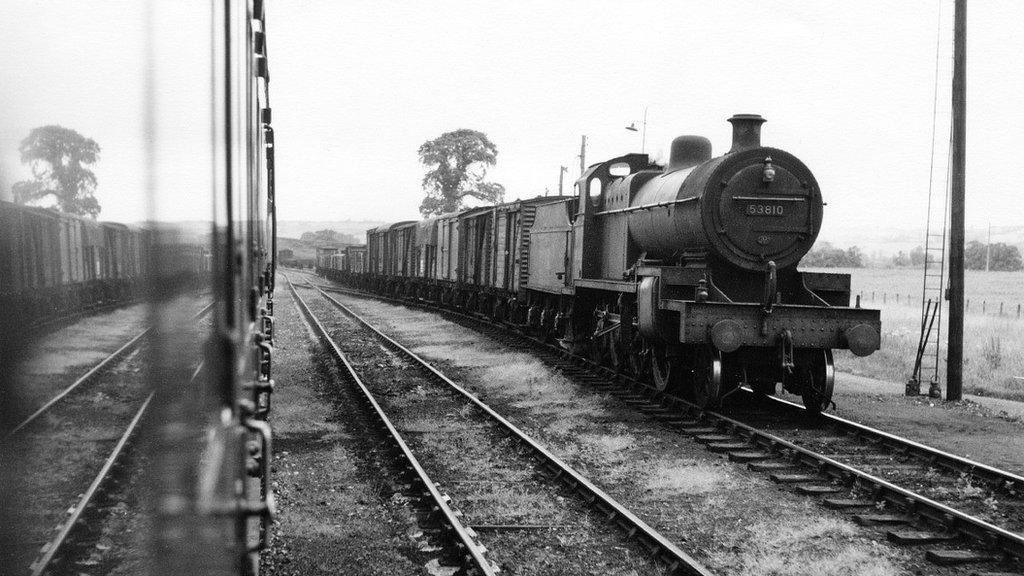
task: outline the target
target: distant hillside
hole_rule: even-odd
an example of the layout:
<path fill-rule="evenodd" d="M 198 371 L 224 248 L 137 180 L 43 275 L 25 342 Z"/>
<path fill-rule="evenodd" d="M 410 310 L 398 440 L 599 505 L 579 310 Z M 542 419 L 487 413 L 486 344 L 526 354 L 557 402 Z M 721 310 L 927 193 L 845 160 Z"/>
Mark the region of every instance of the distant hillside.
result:
<path fill-rule="evenodd" d="M 901 251 L 908 252 L 918 246 L 924 246 L 925 232 L 923 228 L 911 228 L 897 229 L 873 226 L 838 227 L 827 222 L 817 241 L 828 242 L 842 249 L 857 245 L 865 255 L 894 255 Z M 279 238 L 297 242 L 303 233 L 329 229 L 344 233 L 355 235 L 361 242 L 365 242 L 365 231 L 387 222 L 371 220 L 347 220 L 343 221 L 282 221 L 278 222 Z M 992 226 L 992 242 L 1001 242 L 1019 247 L 1024 253 L 1024 225 Z M 967 241 L 976 240 L 983 242 L 987 241 L 988 227 L 969 227 L 966 232 Z M 302 250 L 312 250 L 312 247 L 298 246 Z"/>
<path fill-rule="evenodd" d="M 829 242 L 839 247 L 846 248 L 857 245 L 866 254 L 882 253 L 888 255 L 901 251 L 908 252 L 915 247 L 925 245 L 925 230 L 921 228 L 896 229 L 881 227 L 865 227 L 861 229 L 838 229 L 826 226 L 819 236 L 818 242 Z M 1024 253 L 1024 225 L 992 226 L 991 240 L 994 244 L 1000 242 L 1019 247 Z M 968 242 L 973 240 L 988 242 L 988 227 L 968 227 L 965 235 Z"/>
<path fill-rule="evenodd" d="M 296 238 L 284 237 L 279 235 L 277 245 L 278 250 L 292 250 L 295 259 L 310 259 L 315 258 L 315 246 L 311 244 L 302 241 Z"/>
<path fill-rule="evenodd" d="M 370 229 L 386 223 L 383 221 L 344 220 L 346 221 L 278 221 L 278 238 L 286 237 L 294 240 L 301 237 L 303 233 L 329 229 L 343 233 L 355 235 L 361 242 L 365 242 L 365 232 Z"/>

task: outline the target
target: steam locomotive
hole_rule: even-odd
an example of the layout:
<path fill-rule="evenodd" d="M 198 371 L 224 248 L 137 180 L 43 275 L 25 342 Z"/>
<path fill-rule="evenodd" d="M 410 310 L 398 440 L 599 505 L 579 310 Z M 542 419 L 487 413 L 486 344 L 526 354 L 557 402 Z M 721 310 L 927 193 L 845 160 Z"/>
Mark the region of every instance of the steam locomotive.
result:
<path fill-rule="evenodd" d="M 316 267 L 330 278 L 398 296 L 427 300 L 489 317 L 539 333 L 612 368 L 649 381 L 658 389 L 681 393 L 700 406 L 715 406 L 744 384 L 761 394 L 774 394 L 779 387 L 800 396 L 808 410 L 816 413 L 830 406 L 834 385 L 833 349 L 847 349 L 857 356 L 868 356 L 880 347 L 880 312 L 850 305 L 850 275 L 800 271 L 796 265 L 813 246 L 821 227 L 824 206 L 818 183 L 809 169 L 791 153 L 760 145 L 762 116 L 742 113 L 729 119 L 734 133 L 730 151 L 714 158 L 708 138 L 684 135 L 673 140 L 668 166 L 657 166 L 644 154 L 629 154 L 589 166 L 576 183 L 576 196 L 536 198 L 438 216 L 419 222 L 402 222 L 368 230 L 368 245 L 321 252 Z"/>

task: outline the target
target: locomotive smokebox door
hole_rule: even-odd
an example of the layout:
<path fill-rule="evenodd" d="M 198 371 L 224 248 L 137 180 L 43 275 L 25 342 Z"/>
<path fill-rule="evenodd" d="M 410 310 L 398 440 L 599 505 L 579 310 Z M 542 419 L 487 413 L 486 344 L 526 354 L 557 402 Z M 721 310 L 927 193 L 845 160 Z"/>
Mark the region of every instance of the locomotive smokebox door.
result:
<path fill-rule="evenodd" d="M 730 255 L 730 259 L 748 269 L 761 268 L 769 260 L 775 260 L 780 267 L 787 267 L 796 263 L 810 247 L 820 228 L 821 218 L 821 200 L 815 186 L 811 186 L 809 171 L 798 161 L 761 149 L 740 152 L 736 160 L 723 167 L 719 181 L 721 189 L 716 206 L 710 203 L 708 207 L 715 229 L 710 236 L 723 252 Z"/>

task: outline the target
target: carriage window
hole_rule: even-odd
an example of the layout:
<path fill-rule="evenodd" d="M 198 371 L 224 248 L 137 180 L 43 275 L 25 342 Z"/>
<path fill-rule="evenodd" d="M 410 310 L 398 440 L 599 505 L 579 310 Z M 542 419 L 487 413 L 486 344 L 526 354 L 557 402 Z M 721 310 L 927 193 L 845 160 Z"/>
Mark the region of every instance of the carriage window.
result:
<path fill-rule="evenodd" d="M 602 191 L 602 181 L 598 178 L 594 178 L 590 180 L 588 187 L 590 199 L 595 206 L 598 205 L 601 199 Z"/>
<path fill-rule="evenodd" d="M 627 176 L 631 173 L 631 169 L 629 164 L 625 162 L 618 162 L 609 166 L 609 174 L 614 177 L 622 177 Z"/>

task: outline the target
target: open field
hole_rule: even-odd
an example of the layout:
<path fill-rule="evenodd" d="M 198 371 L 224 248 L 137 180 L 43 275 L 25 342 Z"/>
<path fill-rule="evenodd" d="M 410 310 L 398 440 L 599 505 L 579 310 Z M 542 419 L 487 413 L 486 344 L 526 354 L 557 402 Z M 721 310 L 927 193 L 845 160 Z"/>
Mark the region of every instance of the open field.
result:
<path fill-rule="evenodd" d="M 1024 272 L 996 272 L 966 271 L 966 297 L 971 300 L 971 311 L 966 315 L 964 341 L 964 371 L 965 393 L 1024 400 L 1024 318 L 1017 319 L 1017 303 L 1024 303 Z M 836 354 L 837 368 L 843 371 L 891 381 L 902 386 L 911 375 L 920 333 L 922 271 L 918 269 L 830 269 L 825 271 L 852 273 L 852 288 L 854 295 L 861 294 L 863 307 L 874 307 L 882 310 L 882 350 L 867 358 L 857 358 L 848 353 Z M 940 382 L 944 382 L 945 346 L 940 361 Z M 944 307 L 942 333 L 944 342 L 947 312 Z M 999 302 L 1004 302 L 1004 316 L 998 316 Z M 986 314 L 981 313 L 981 302 L 985 302 Z M 894 294 L 902 294 L 897 303 Z M 887 294 L 884 305 L 881 296 Z M 907 303 L 908 294 L 912 301 Z"/>
<path fill-rule="evenodd" d="M 907 305 L 907 296 L 911 297 L 910 306 L 920 308 L 923 274 L 922 268 L 894 268 L 890 269 L 868 268 L 859 269 L 843 268 L 808 268 L 809 271 L 844 273 L 852 274 L 852 291 L 854 295 L 861 294 L 863 306 L 882 306 L 885 293 L 885 305 Z M 965 297 L 970 303 L 969 314 L 980 314 L 984 302 L 986 314 L 998 315 L 999 304 L 1004 303 L 1004 315 L 1015 317 L 1017 304 L 1024 304 L 1024 271 L 1012 272 L 990 272 L 967 270 L 965 274 Z M 894 301 L 899 294 L 899 302 Z"/>

